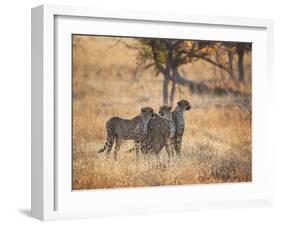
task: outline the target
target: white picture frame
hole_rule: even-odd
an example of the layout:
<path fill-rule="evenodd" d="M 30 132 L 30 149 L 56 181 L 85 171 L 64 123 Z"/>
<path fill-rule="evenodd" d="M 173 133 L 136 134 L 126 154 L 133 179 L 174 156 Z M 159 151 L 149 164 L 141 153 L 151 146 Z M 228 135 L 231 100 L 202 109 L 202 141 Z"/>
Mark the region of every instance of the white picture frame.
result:
<path fill-rule="evenodd" d="M 273 185 L 272 172 L 273 154 L 266 140 L 266 118 L 270 116 L 269 107 L 264 107 L 267 98 L 273 81 L 272 65 L 273 59 L 273 24 L 271 20 L 247 18 L 174 14 L 168 13 L 138 12 L 94 9 L 79 7 L 48 5 L 44 5 L 32 9 L 32 161 L 31 212 L 33 217 L 43 220 L 50 220 L 149 213 L 182 211 L 199 209 L 220 208 L 249 207 L 271 205 L 273 201 Z M 218 29 L 213 39 L 218 37 L 222 40 L 232 40 L 231 33 L 226 30 L 237 29 L 235 40 L 249 41 L 254 43 L 253 58 L 254 63 L 253 72 L 253 182 L 249 183 L 233 184 L 194 185 L 148 188 L 112 189 L 105 191 L 73 192 L 69 186 L 69 182 L 71 174 L 71 156 L 69 148 L 62 151 L 60 138 L 70 133 L 71 127 L 61 119 L 61 115 L 66 115 L 66 121 L 72 114 L 68 111 L 71 104 L 63 98 L 69 99 L 69 82 L 71 82 L 70 51 L 68 39 L 70 34 L 76 32 L 88 34 L 106 34 L 155 37 L 156 27 L 160 27 L 170 26 L 166 34 L 164 29 L 156 30 L 164 37 L 177 37 L 181 35 L 177 30 L 177 26 L 189 26 L 195 29 L 200 28 L 196 36 L 189 36 L 189 38 L 211 39 L 212 35 L 207 32 L 204 33 L 204 29 Z M 65 101 L 64 111 L 57 105 Z M 174 26 L 175 34 L 168 33 Z M 133 29 L 137 23 L 140 29 Z M 92 31 L 92 26 L 97 29 Z M 104 20 L 107 24 L 102 24 Z M 119 26 L 115 26 L 117 22 Z"/>

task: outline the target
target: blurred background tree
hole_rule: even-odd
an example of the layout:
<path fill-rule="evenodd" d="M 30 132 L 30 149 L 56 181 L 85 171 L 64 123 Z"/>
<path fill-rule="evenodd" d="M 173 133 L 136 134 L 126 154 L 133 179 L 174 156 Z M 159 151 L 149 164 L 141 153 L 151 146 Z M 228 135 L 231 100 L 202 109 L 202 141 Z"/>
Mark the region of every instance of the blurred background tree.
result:
<path fill-rule="evenodd" d="M 251 43 L 228 42 L 210 41 L 179 40 L 173 39 L 138 38 L 136 38 L 137 45 L 132 46 L 127 43 L 123 43 L 129 48 L 137 49 L 137 62 L 136 73 L 141 70 L 150 68 L 152 67 L 156 76 L 160 74 L 163 76 L 162 92 L 163 96 L 163 104 L 174 106 L 174 101 L 176 89 L 176 85 L 188 87 L 191 93 L 197 93 L 201 94 L 213 92 L 205 83 L 191 80 L 185 77 L 180 72 L 178 67 L 201 60 L 210 63 L 219 69 L 221 73 L 223 72 L 228 75 L 228 79 L 236 81 L 238 83 L 243 83 L 245 78 L 244 67 L 244 54 L 251 52 Z M 235 79 L 234 64 L 237 63 L 238 76 Z M 171 89 L 169 89 L 169 84 L 171 84 Z M 122 41 L 122 37 L 118 41 Z"/>
<path fill-rule="evenodd" d="M 232 76 L 233 78 L 233 63 L 234 55 L 237 55 L 237 61 L 238 75 L 238 79 L 237 77 L 238 82 L 244 82 L 245 78 L 244 65 L 244 55 L 247 53 L 251 52 L 251 43 L 232 42 L 225 42 L 222 44 L 226 47 L 228 54 L 228 60 L 229 68 Z"/>

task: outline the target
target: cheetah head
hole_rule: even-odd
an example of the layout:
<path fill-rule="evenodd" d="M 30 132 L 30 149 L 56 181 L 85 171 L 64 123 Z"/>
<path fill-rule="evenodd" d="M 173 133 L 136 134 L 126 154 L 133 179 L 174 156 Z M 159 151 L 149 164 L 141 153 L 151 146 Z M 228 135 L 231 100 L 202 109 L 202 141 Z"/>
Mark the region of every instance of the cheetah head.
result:
<path fill-rule="evenodd" d="M 165 117 L 169 118 L 169 117 L 171 114 L 172 107 L 164 105 L 162 106 L 161 106 L 159 110 L 159 114 L 161 117 Z"/>
<path fill-rule="evenodd" d="M 150 120 L 150 119 L 155 117 L 155 115 L 154 110 L 150 107 L 145 107 L 141 109 L 141 116 L 145 119 Z"/>
<path fill-rule="evenodd" d="M 191 107 L 190 103 L 186 100 L 181 100 L 177 102 L 177 107 L 182 111 L 188 111 L 192 108 Z"/>

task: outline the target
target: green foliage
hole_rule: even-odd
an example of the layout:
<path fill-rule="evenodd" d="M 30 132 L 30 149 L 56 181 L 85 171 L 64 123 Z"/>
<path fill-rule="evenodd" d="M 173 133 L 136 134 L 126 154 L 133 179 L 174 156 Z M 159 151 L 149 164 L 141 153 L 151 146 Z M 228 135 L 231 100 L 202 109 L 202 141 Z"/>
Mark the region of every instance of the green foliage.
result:
<path fill-rule="evenodd" d="M 227 54 L 236 54 L 240 51 L 244 51 L 247 52 L 251 51 L 251 44 L 249 43 L 228 42 L 210 41 L 183 40 L 167 39 L 139 38 L 141 39 L 137 39 L 140 45 L 138 53 L 138 64 L 143 64 L 153 66 L 156 74 L 163 73 L 163 74 L 168 73 L 167 71 L 177 68 L 181 65 L 193 62 L 200 60 L 204 60 L 212 64 L 229 73 L 230 73 L 231 69 L 229 68 L 230 60 Z"/>

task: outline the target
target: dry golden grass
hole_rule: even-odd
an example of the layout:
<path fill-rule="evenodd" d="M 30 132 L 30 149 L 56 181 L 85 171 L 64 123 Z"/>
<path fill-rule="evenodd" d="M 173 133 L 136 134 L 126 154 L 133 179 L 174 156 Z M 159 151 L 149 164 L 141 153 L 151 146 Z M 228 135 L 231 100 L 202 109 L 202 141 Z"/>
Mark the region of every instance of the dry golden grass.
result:
<path fill-rule="evenodd" d="M 251 141 L 251 100 L 249 95 L 251 91 L 250 70 L 246 70 L 248 82 L 242 86 L 229 81 L 214 82 L 221 78 L 221 73 L 216 72 L 212 65 L 201 63 L 197 63 L 180 69 L 185 73 L 188 69 L 189 79 L 209 81 L 210 86 L 230 87 L 246 94 L 242 96 L 233 96 L 191 95 L 188 89 L 182 87 L 177 91 L 176 99 L 188 99 L 192 106 L 191 111 L 187 112 L 185 118 L 186 128 L 183 140 L 182 154 L 180 158 L 175 158 L 169 163 L 164 148 L 160 155 L 160 163 L 151 157 L 143 158 L 136 164 L 135 153 L 127 151 L 133 146 L 133 142 L 129 141 L 123 142 L 116 164 L 111 160 L 107 161 L 104 153 L 97 154 L 97 150 L 103 146 L 106 139 L 105 123 L 111 116 L 119 116 L 125 118 L 131 118 L 137 115 L 141 107 L 150 106 L 157 110 L 162 103 L 162 76 L 154 77 L 151 71 L 144 71 L 140 77 L 134 78 L 133 73 L 136 66 L 136 51 L 128 49 L 121 45 L 112 46 L 115 42 L 111 38 L 75 36 L 74 43 L 73 110 L 73 189 L 86 189 L 127 187 L 188 184 L 230 182 L 242 182 L 251 181 L 252 170 Z M 128 38 L 127 42 L 134 42 Z"/>

